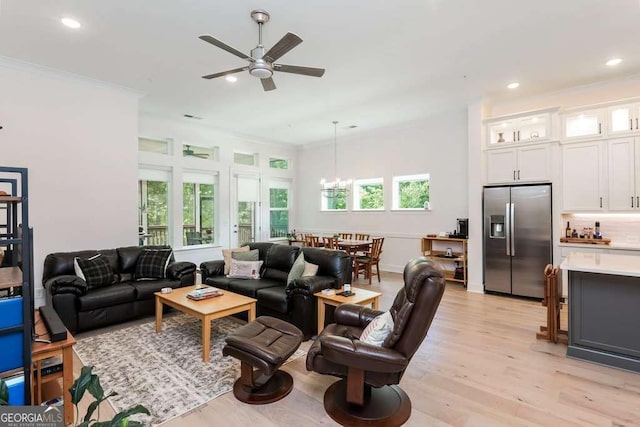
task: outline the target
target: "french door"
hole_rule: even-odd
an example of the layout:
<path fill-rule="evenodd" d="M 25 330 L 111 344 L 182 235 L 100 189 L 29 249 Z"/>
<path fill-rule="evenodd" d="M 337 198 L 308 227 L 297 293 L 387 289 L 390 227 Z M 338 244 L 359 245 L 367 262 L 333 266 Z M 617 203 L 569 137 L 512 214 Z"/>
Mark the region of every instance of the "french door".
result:
<path fill-rule="evenodd" d="M 230 247 L 237 247 L 245 243 L 252 242 L 259 240 L 261 230 L 260 187 L 261 181 L 258 173 L 240 172 L 234 172 L 231 187 L 231 212 Z"/>

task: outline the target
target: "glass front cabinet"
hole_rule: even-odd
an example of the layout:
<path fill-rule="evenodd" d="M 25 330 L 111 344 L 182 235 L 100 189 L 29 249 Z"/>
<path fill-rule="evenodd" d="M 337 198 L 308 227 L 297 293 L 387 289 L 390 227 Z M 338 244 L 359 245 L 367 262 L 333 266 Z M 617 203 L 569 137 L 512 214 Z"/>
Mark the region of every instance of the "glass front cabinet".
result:
<path fill-rule="evenodd" d="M 564 139 L 589 139 L 601 137 L 603 132 L 603 125 L 605 113 L 605 109 L 594 109 L 565 114 L 563 117 L 563 135 Z"/>
<path fill-rule="evenodd" d="M 609 107 L 607 111 L 608 123 L 608 135 L 622 135 L 639 132 L 640 103 L 633 103 Z"/>
<path fill-rule="evenodd" d="M 546 141 L 551 139 L 551 120 L 550 113 L 535 114 L 522 116 L 508 116 L 498 119 L 492 119 L 487 124 L 488 134 L 487 147 L 497 147 L 501 144 L 505 143 L 524 142 Z"/>

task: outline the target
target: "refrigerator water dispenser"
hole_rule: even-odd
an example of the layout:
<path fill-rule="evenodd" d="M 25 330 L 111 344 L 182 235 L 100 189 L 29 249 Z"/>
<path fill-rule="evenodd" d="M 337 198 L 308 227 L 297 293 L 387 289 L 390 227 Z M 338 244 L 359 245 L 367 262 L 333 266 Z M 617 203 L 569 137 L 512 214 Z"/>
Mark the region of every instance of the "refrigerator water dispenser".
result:
<path fill-rule="evenodd" d="M 505 238 L 504 223 L 504 215 L 490 215 L 490 238 Z"/>

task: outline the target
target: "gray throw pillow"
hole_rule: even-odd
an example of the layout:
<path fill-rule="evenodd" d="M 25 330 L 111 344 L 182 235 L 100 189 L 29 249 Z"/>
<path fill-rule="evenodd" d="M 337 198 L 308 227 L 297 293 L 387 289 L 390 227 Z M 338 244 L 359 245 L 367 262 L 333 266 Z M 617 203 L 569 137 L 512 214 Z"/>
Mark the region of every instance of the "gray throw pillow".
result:
<path fill-rule="evenodd" d="M 304 256 L 301 251 L 293 265 L 288 275 L 287 281 L 287 285 L 288 285 L 295 280 L 301 278 L 303 274 L 305 267 L 305 263 Z"/>
<path fill-rule="evenodd" d="M 251 250 L 244 252 L 232 252 L 231 254 L 231 258 L 240 261 L 258 261 L 259 259 L 259 250 L 257 249 L 253 249 L 255 250 Z"/>

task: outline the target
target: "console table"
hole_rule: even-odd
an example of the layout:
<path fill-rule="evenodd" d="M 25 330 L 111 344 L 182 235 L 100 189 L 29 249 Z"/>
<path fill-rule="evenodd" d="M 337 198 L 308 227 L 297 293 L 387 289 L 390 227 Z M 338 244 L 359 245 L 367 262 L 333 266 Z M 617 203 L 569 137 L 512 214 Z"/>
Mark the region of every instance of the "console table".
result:
<path fill-rule="evenodd" d="M 61 378 L 63 379 L 64 421 L 66 426 L 74 423 L 74 415 L 73 406 L 69 389 L 73 384 L 74 380 L 73 375 L 73 353 L 72 348 L 76 341 L 74 337 L 67 331 L 67 339 L 51 343 L 39 342 L 33 342 L 32 349 L 32 367 L 31 371 L 32 379 L 31 400 L 32 404 L 38 405 L 43 401 L 42 394 L 42 385 L 47 382 Z M 46 376 L 42 376 L 42 361 L 54 357 L 62 357 L 63 370 Z M 49 334 L 43 321 L 41 320 L 39 311 L 35 310 L 35 331 L 41 340 L 49 340 Z"/>
<path fill-rule="evenodd" d="M 467 239 L 459 238 L 437 237 L 423 237 L 421 243 L 421 250 L 424 256 L 437 261 L 441 265 L 446 281 L 453 281 L 462 283 L 466 288 L 467 284 Z M 462 267 L 462 274 L 456 274 L 456 267 Z M 447 249 L 451 249 L 451 255 L 447 255 Z"/>

